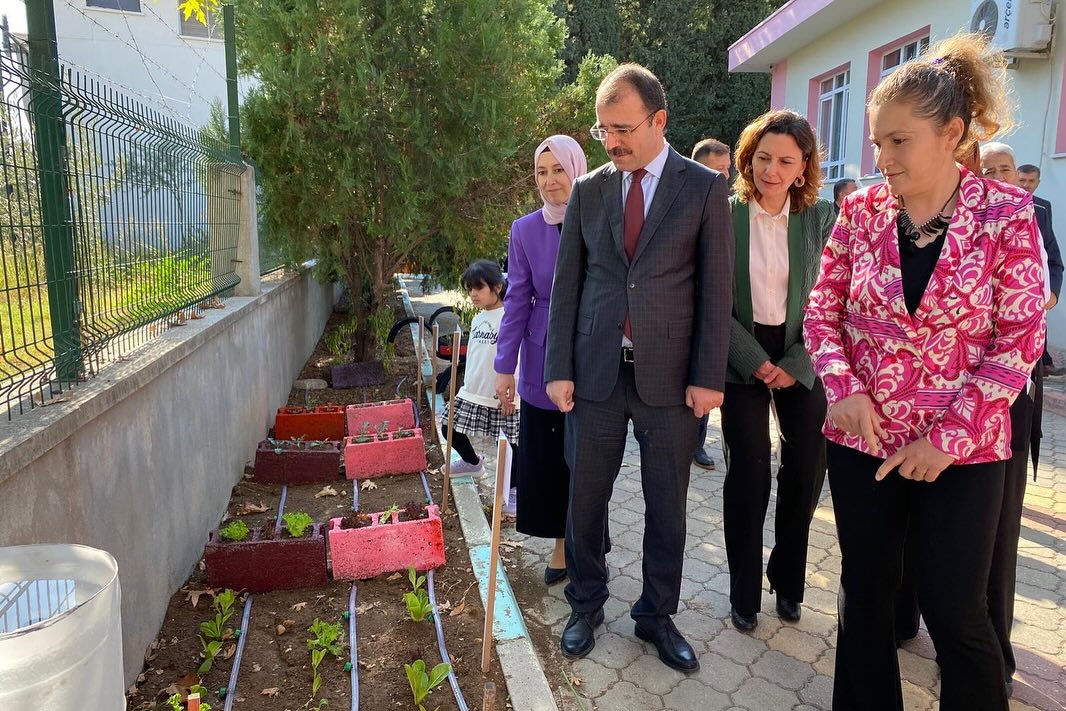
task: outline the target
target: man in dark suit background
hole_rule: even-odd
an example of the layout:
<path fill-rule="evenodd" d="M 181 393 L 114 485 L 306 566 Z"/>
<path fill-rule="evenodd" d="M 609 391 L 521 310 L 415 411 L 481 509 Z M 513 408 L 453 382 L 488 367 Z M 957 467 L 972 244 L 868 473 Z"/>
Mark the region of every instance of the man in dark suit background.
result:
<path fill-rule="evenodd" d="M 1032 193 L 1037 221 L 1043 237 L 1048 257 L 1052 295 L 1047 307 L 1050 311 L 1057 303 L 1063 276 L 1063 263 L 1053 228 L 1052 205 L 1049 201 L 1034 194 L 1040 183 L 1040 168 L 1032 164 L 1025 164 L 1018 167 L 1017 185 Z M 1059 376 L 1066 375 L 1066 366 L 1055 366 L 1046 346 L 1042 360 L 1045 376 Z M 1053 242 L 1054 258 L 1048 244 Z"/>
<path fill-rule="evenodd" d="M 602 141 L 612 162 L 575 181 L 563 227 L 551 302 L 544 373 L 549 397 L 567 416 L 566 454 L 572 473 L 566 547 L 569 582 L 565 592 L 573 611 L 561 638 L 562 651 L 569 657 L 582 657 L 592 649 L 608 595 L 604 540 L 608 501 L 623 458 L 630 420 L 641 450 L 641 476 L 646 510 L 643 549 L 643 591 L 631 611 L 638 637 L 653 644 L 666 665 L 689 673 L 700 668 L 694 651 L 669 618 L 677 612 L 685 544 L 687 488 L 699 417 L 722 403 L 731 321 L 733 240 L 725 177 L 677 154 L 665 141 L 666 98 L 658 78 L 640 65 L 626 64 L 608 75 L 597 90 L 595 138 Z"/>

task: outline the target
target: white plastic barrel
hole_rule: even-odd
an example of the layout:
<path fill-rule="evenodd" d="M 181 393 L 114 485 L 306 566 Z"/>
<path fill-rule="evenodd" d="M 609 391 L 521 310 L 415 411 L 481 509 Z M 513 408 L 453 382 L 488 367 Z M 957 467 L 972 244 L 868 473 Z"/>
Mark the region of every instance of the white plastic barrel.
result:
<path fill-rule="evenodd" d="M 120 711 L 125 708 L 121 629 L 120 592 L 117 564 L 108 552 L 81 545 L 27 545 L 0 548 L 0 709 L 47 711 Z"/>

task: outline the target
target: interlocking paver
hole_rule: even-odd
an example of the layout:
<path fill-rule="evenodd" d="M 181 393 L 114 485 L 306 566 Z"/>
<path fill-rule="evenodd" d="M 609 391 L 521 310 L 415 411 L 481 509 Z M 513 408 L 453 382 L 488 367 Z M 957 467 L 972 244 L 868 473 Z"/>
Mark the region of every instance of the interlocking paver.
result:
<path fill-rule="evenodd" d="M 609 508 L 613 549 L 608 558 L 611 598 L 605 606 L 606 626 L 597 631 L 597 645 L 588 658 L 568 664 L 583 682 L 577 690 L 600 711 L 641 711 L 659 708 L 674 710 L 825 711 L 830 708 L 836 635 L 840 555 L 828 482 L 812 523 L 808 561 L 808 586 L 799 623 L 783 624 L 774 613 L 774 597 L 764 590 L 759 627 L 754 634 L 740 634 L 729 623 L 729 582 L 722 529 L 722 488 L 724 475 L 719 414 L 711 415 L 706 445 L 718 468 L 712 472 L 693 467 L 688 500 L 686 558 L 677 625 L 700 655 L 701 671 L 686 678 L 660 664 L 651 646 L 635 639 L 628 608 L 639 596 L 644 506 L 641 492 L 639 447 L 631 434 Z M 1066 656 L 1066 418 L 1045 408 L 1038 480 L 1028 482 L 1020 546 L 1014 642 L 1019 665 L 1011 711 L 1060 711 L 1066 707 L 1066 673 L 1060 660 Z M 917 638 L 905 643 L 900 655 L 906 711 L 936 710 L 940 675 L 932 644 L 923 626 Z M 520 600 L 534 616 L 560 634 L 567 610 L 560 585 L 546 592 L 547 602 Z M 521 543 L 522 565 L 544 566 L 552 544 L 522 536 L 508 528 L 505 537 Z M 485 493 L 491 491 L 494 468 L 492 443 L 477 443 L 490 454 L 481 483 Z M 764 532 L 764 546 L 772 545 L 775 498 L 772 494 Z M 1052 378 L 1044 386 L 1066 403 L 1066 378 Z M 429 297 L 428 308 L 454 302 L 453 293 Z"/>

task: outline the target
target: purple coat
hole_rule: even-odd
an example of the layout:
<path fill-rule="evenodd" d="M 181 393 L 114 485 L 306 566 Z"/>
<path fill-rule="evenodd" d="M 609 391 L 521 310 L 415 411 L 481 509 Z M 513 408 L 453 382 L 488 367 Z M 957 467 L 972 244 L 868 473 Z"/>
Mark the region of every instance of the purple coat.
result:
<path fill-rule="evenodd" d="M 505 309 L 498 338 L 495 371 L 501 374 L 514 374 L 520 356 L 522 361 L 516 390 L 522 400 L 542 409 L 558 410 L 546 394 L 544 379 L 545 342 L 556 259 L 559 251 L 560 237 L 558 226 L 546 223 L 540 209 L 513 222 L 508 250 L 508 289 L 504 302 Z"/>

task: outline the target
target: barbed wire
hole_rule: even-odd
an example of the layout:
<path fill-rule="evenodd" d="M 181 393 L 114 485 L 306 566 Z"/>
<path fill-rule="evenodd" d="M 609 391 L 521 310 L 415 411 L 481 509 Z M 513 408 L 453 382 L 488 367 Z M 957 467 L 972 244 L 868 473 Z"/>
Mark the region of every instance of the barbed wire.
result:
<path fill-rule="evenodd" d="M 109 86 L 116 88 L 147 102 L 151 102 L 156 106 L 164 110 L 173 118 L 183 121 L 181 115 L 176 112 L 172 105 L 167 101 L 181 102 L 181 100 L 174 97 L 168 97 L 164 95 L 151 95 L 129 86 L 123 84 L 94 70 L 61 57 L 60 61 L 63 66 L 100 79 Z"/>
<path fill-rule="evenodd" d="M 126 25 L 134 44 L 127 41 L 105 25 L 101 23 L 68 0 L 63 0 L 67 5 L 76 11 L 87 20 L 135 52 L 142 60 L 157 67 L 184 89 L 189 91 L 190 100 L 189 105 L 190 109 L 186 116 L 187 122 L 192 123 L 191 110 L 192 98 L 198 98 L 203 101 L 210 106 L 210 100 L 195 91 L 195 86 L 190 86 L 164 66 L 150 56 L 143 53 L 137 45 L 136 40 L 127 20 Z M 161 96 L 166 96 L 159 86 L 153 73 L 148 71 L 149 78 Z"/>
<path fill-rule="evenodd" d="M 180 23 L 176 35 L 181 41 L 201 59 L 201 64 L 206 66 L 225 82 L 227 78 L 222 74 L 210 63 L 205 54 L 194 45 L 187 40 L 181 32 Z M 160 15 L 152 8 L 151 2 L 141 5 L 152 15 L 167 29 L 173 29 L 171 25 Z M 210 35 L 210 28 L 208 28 L 209 33 Z"/>

